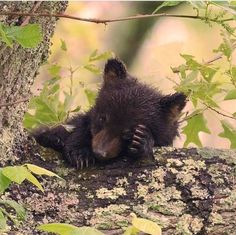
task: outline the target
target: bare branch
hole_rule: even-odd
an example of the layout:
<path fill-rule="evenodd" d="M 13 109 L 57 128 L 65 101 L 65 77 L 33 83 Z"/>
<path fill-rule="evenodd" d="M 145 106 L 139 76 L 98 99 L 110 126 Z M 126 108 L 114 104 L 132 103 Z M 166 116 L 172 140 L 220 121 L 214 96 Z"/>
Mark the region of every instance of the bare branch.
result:
<path fill-rule="evenodd" d="M 31 12 L 32 13 L 16 12 L 0 12 L 0 15 L 28 16 L 33 17 L 54 17 L 71 19 L 81 21 L 100 24 L 105 24 L 115 22 L 126 21 L 130 20 L 143 19 L 159 17 L 168 17 L 185 18 L 203 20 L 206 18 L 201 16 L 195 15 L 187 15 L 169 14 L 165 13 L 153 14 L 148 14 L 131 16 L 113 19 L 104 19 L 88 18 L 84 18 L 65 14 L 55 13 L 38 13 L 40 12 L 35 13 Z M 227 19 L 221 20 L 221 22 L 234 20 L 233 18 L 229 18 Z M 208 20 L 213 22 L 217 22 L 217 19 L 208 19 Z"/>
<path fill-rule="evenodd" d="M 191 114 L 187 116 L 186 116 L 181 120 L 178 122 L 179 124 L 183 123 L 183 122 L 188 120 L 200 114 L 209 109 L 215 112 L 220 115 L 231 119 L 236 120 L 236 117 L 231 116 L 223 113 L 216 109 L 203 102 L 201 103 L 206 106 L 205 108 L 200 111 L 193 114 Z"/>
<path fill-rule="evenodd" d="M 207 108 L 215 112 L 220 115 L 231 119 L 236 120 L 236 117 L 231 116 L 223 113 L 212 107 L 205 103 L 203 103 Z"/>

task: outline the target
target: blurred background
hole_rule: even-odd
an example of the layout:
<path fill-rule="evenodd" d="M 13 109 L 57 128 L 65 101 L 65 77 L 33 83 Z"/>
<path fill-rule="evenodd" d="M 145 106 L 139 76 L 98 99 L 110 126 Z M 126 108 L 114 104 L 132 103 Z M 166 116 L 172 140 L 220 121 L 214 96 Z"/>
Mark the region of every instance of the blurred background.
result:
<path fill-rule="evenodd" d="M 198 20 L 164 17 L 161 18 L 155 18 L 129 21 L 109 23 L 107 25 L 82 22 L 68 19 L 59 19 L 54 36 L 52 40 L 51 55 L 49 59 L 49 63 L 56 63 L 66 68 L 70 67 L 75 68 L 85 63 L 91 53 L 96 49 L 100 52 L 111 51 L 126 63 L 131 74 L 135 76 L 139 79 L 159 89 L 166 94 L 174 92 L 173 88 L 174 84 L 172 80 L 178 80 L 177 75 L 172 72 L 171 67 L 175 67 L 185 62 L 179 54 L 189 54 L 193 55 L 200 61 L 206 61 L 217 56 L 211 51 L 221 43 L 220 30 L 215 26 L 211 27 Z M 103 19 L 116 18 L 140 14 L 151 14 L 161 2 L 100 2 L 70 2 L 66 14 L 82 17 Z M 204 114 L 208 121 L 208 126 L 213 134 L 200 133 L 200 137 L 204 146 L 223 148 L 228 148 L 229 144 L 228 140 L 216 136 L 223 130 L 219 122 L 219 116 L 212 111 L 208 111 Z M 74 75 L 78 86 L 82 83 L 94 88 L 98 87 L 102 76 L 97 76 L 87 71 L 78 69 Z M 33 93 L 37 94 L 42 85 L 49 77 L 46 67 L 42 66 L 38 77 L 33 87 Z M 177 6 L 169 8 L 166 12 L 177 14 L 196 14 L 191 7 L 183 3 Z M 88 106 L 85 96 L 78 94 L 78 101 L 85 110 Z M 182 134 L 176 140 L 174 145 L 182 148 L 185 138 Z M 232 110 L 232 103 L 223 102 L 222 105 L 223 110 Z M 67 52 L 61 50 L 61 39 L 65 41 L 67 48 Z M 190 111 L 194 109 L 188 104 L 185 111 Z M 104 62 L 99 64 L 102 69 Z M 64 86 L 68 85 L 65 78 Z M 69 75 L 65 72 L 64 77 Z M 217 63 L 224 63 L 221 60 Z"/>

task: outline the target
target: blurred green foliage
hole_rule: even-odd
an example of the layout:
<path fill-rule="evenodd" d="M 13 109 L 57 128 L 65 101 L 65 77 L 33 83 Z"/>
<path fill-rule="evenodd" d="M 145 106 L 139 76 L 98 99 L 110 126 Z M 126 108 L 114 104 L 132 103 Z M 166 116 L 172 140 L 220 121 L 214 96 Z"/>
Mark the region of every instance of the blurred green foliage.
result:
<path fill-rule="evenodd" d="M 75 82 L 74 73 L 79 70 L 84 69 L 96 75 L 98 75 L 102 73 L 101 69 L 95 64 L 100 61 L 105 60 L 113 56 L 112 52 L 98 53 L 98 50 L 94 50 L 88 58 L 87 62 L 83 65 L 75 68 L 70 67 L 68 68 L 64 68 L 57 64 L 53 64 L 45 65 L 48 67 L 48 71 L 51 76 L 51 78 L 45 82 L 42 90 L 39 95 L 34 97 L 30 100 L 28 112 L 25 113 L 23 123 L 24 127 L 29 130 L 35 128 L 41 125 L 54 125 L 65 122 L 72 114 L 81 111 L 81 104 L 76 102 L 76 100 L 78 93 L 74 91 L 75 87 L 74 86 Z M 84 83 L 80 82 L 81 88 L 80 86 L 79 92 L 83 92 L 87 98 L 90 107 L 93 105 L 96 98 L 97 91 L 88 88 Z M 69 81 L 68 87 L 63 87 L 61 82 L 65 79 Z M 66 43 L 62 39 L 61 49 L 65 51 L 67 47 Z M 61 75 L 63 71 L 61 70 L 66 70 L 69 74 L 68 78 Z"/>
<path fill-rule="evenodd" d="M 182 133 L 186 135 L 185 147 L 192 143 L 198 146 L 203 146 L 199 137 L 199 132 L 211 133 L 205 117 L 205 111 L 210 109 L 215 112 L 221 117 L 227 117 L 235 121 L 235 113 L 227 114 L 220 109 L 220 102 L 227 100 L 234 100 L 236 97 L 236 68 L 232 61 L 232 56 L 235 49 L 235 29 L 231 24 L 235 19 L 235 6 L 233 2 L 215 2 L 211 1 L 203 2 L 188 2 L 196 12 L 196 17 L 211 27 L 213 23 L 221 26 L 222 43 L 214 51 L 216 58 L 208 62 L 199 62 L 193 55 L 181 54 L 181 56 L 186 62 L 171 70 L 179 75 L 179 81 L 175 81 L 175 90 L 187 94 L 191 103 L 193 104 L 194 110 L 190 113 L 186 113 L 185 117 L 181 122 L 185 121 L 186 125 L 183 128 Z M 35 97 L 30 101 L 29 110 L 25 115 L 24 120 L 24 125 L 27 129 L 31 129 L 41 125 L 55 125 L 63 122 L 73 113 L 81 110 L 81 103 L 76 101 L 74 74 L 77 70 L 87 70 L 97 76 L 102 72 L 96 62 L 107 59 L 113 55 L 109 52 L 99 54 L 96 49 L 84 64 L 75 68 L 69 67 L 68 71 L 70 75 L 67 77 L 62 76 L 62 70 L 66 70 L 62 66 L 57 64 L 49 65 L 48 70 L 51 77 L 45 84 L 39 96 Z M 228 139 L 231 143 L 231 147 L 235 147 L 234 139 L 236 138 L 236 129 L 226 120 L 222 120 L 221 123 L 224 130 L 219 136 Z M 81 89 L 78 92 L 83 92 L 87 98 L 88 103 L 92 106 L 96 97 L 96 91 L 90 89 L 80 80 Z M 165 7 L 176 6 L 182 2 L 166 2 L 160 3 L 154 8 L 156 13 L 160 11 Z M 215 61 L 226 58 L 227 66 L 216 65 Z M 67 46 L 64 40 L 61 40 L 61 49 L 67 53 Z M 69 81 L 69 86 L 65 88 L 60 84 L 66 79 Z M 212 10 L 217 7 L 217 11 Z"/>

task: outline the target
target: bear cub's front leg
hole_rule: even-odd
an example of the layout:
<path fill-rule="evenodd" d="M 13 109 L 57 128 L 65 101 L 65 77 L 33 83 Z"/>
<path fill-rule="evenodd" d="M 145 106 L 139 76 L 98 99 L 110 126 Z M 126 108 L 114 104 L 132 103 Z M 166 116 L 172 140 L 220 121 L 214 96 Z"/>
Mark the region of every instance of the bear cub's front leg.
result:
<path fill-rule="evenodd" d="M 126 139 L 124 140 L 128 141 L 127 152 L 128 155 L 134 157 L 153 157 L 153 153 L 154 141 L 153 137 L 150 131 L 145 125 L 140 124 L 132 130 L 127 130 L 124 132 L 123 139 Z"/>
<path fill-rule="evenodd" d="M 64 159 L 66 159 L 70 164 L 78 169 L 82 169 L 91 165 L 94 165 L 95 161 L 94 153 L 93 152 L 90 146 L 86 145 L 82 146 L 80 146 L 78 142 L 77 135 L 78 133 L 74 132 L 76 133 L 72 133 L 71 136 L 69 136 L 65 144 L 65 146 L 62 153 Z"/>

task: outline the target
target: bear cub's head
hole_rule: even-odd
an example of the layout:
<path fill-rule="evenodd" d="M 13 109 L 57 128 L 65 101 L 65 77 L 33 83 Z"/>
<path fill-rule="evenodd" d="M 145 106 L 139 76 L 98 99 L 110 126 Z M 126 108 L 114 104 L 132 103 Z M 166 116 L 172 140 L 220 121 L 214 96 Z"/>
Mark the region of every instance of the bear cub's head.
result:
<path fill-rule="evenodd" d="M 124 64 L 118 59 L 109 59 L 105 66 L 103 80 L 103 84 L 99 92 L 94 106 L 91 111 L 91 122 L 92 148 L 97 158 L 104 159 L 115 158 L 122 152 L 125 154 L 131 152 L 130 149 L 134 149 L 132 146 L 138 126 L 142 127 L 146 130 L 138 132 L 144 132 L 140 136 L 136 137 L 140 139 L 141 147 L 140 153 L 146 149 L 156 146 L 163 146 L 172 145 L 174 139 L 178 134 L 178 119 L 182 110 L 186 103 L 186 96 L 181 93 L 176 93 L 168 96 L 163 95 L 156 89 L 137 81 L 137 79 L 129 75 Z M 129 138 L 122 138 L 126 135 L 129 133 Z"/>

